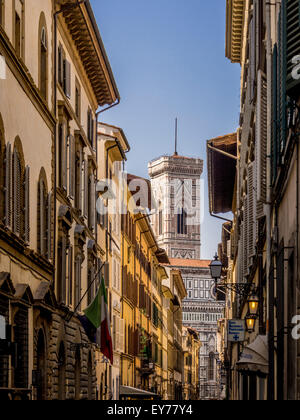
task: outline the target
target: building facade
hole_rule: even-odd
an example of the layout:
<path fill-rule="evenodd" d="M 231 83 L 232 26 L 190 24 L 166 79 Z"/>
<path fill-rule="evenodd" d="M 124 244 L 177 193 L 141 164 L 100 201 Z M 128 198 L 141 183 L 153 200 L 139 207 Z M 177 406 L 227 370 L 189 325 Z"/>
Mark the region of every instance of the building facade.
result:
<path fill-rule="evenodd" d="M 1 310 L 0 314 L 6 325 L 6 334 L 0 358 L 1 397 L 9 399 L 96 399 L 96 358 L 95 347 L 88 338 L 77 316 L 87 307 L 96 291 L 89 288 L 93 270 L 101 264 L 105 245 L 97 243 L 96 233 L 95 188 L 97 177 L 96 138 L 96 112 L 99 106 L 111 105 L 118 100 L 119 96 L 89 1 L 83 3 L 45 0 L 39 1 L 1 1 L 0 10 L 1 103 L 0 107 L 1 173 L 1 260 L 0 264 Z M 88 48 L 92 54 L 85 54 Z"/>
<path fill-rule="evenodd" d="M 298 307 L 299 249 L 298 225 L 299 213 L 298 199 L 299 195 L 298 175 L 299 171 L 299 69 L 298 65 L 300 32 L 298 24 L 300 20 L 299 2 L 287 0 L 276 2 L 227 0 L 226 56 L 233 62 L 241 64 L 241 112 L 236 151 L 229 151 L 228 137 L 222 145 L 218 139 L 210 140 L 208 147 L 210 179 L 216 181 L 210 185 L 210 204 L 216 214 L 231 210 L 234 216 L 231 226 L 223 226 L 230 234 L 228 247 L 222 242 L 220 259 L 227 257 L 222 281 L 236 285 L 227 289 L 225 326 L 219 331 L 223 334 L 224 365 L 227 370 L 227 383 L 229 398 L 236 400 L 299 400 L 299 371 L 298 367 L 299 341 L 292 328 L 297 324 Z M 231 319 L 245 320 L 246 329 L 244 339 L 237 343 L 227 341 L 228 327 L 226 323 Z M 217 177 L 220 172 L 224 175 L 226 188 L 221 191 L 222 186 Z M 257 302 L 252 308 L 247 300 L 254 294 Z M 231 207 L 226 200 L 225 195 L 233 198 Z M 225 151 L 233 156 L 217 157 Z"/>

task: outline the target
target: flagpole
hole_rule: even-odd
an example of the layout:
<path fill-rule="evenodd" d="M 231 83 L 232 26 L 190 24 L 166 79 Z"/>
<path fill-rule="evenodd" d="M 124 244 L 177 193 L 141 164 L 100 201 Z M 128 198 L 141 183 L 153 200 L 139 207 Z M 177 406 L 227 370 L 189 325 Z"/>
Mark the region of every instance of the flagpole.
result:
<path fill-rule="evenodd" d="M 74 310 L 74 311 L 71 315 L 71 317 L 68 313 L 64 319 L 68 322 L 70 322 L 74 315 L 75 315 L 83 300 L 88 293 L 98 277 L 101 272 L 103 268 L 106 263 L 105 261 L 101 266 L 97 273 L 96 274 L 93 280 L 89 286 L 85 293 L 82 297 L 78 304 Z"/>

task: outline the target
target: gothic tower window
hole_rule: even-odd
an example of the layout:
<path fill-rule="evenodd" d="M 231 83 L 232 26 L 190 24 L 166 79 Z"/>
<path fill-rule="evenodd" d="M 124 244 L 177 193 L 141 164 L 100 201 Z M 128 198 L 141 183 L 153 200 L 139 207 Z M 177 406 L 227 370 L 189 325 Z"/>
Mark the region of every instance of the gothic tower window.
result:
<path fill-rule="evenodd" d="M 213 381 L 214 379 L 214 373 L 215 357 L 214 353 L 210 353 L 209 356 L 208 373 L 208 379 L 209 381 Z"/>
<path fill-rule="evenodd" d="M 180 209 L 178 212 L 177 217 L 177 233 L 180 234 L 186 235 L 187 233 L 187 214 L 185 210 L 184 209 Z"/>

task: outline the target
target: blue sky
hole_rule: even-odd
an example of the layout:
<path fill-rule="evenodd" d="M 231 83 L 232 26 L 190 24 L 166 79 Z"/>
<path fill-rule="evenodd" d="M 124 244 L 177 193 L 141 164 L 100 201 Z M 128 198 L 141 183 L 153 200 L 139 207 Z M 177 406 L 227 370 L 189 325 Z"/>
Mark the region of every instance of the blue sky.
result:
<path fill-rule="evenodd" d="M 208 208 L 206 149 L 206 140 L 235 131 L 238 125 L 239 105 L 240 67 L 229 62 L 225 57 L 225 0 L 111 0 L 107 1 L 91 0 L 96 18 L 121 97 L 121 104 L 102 115 L 102 121 L 122 127 L 131 146 L 131 150 L 126 167 L 127 171 L 142 176 L 147 176 L 147 162 L 163 154 L 172 154 L 174 150 L 174 134 L 175 118 L 178 117 L 178 152 L 183 155 L 199 157 L 204 160 L 205 200 L 205 218 L 201 229 L 202 233 L 201 258 L 212 259 L 220 239 L 222 223 L 209 215 Z"/>

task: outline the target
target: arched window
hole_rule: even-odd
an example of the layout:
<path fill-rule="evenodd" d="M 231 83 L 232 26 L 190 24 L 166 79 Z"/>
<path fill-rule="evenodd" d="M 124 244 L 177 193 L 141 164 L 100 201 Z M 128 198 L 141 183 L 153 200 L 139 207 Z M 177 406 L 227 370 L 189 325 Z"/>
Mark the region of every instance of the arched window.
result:
<path fill-rule="evenodd" d="M 10 144 L 7 145 L 5 166 L 6 178 L 5 192 L 6 196 L 5 200 L 6 204 L 6 225 L 12 228 L 13 232 L 26 242 L 29 242 L 29 174 L 30 176 L 29 166 L 25 167 L 23 152 L 20 139 L 17 136 L 15 143 L 13 152 L 11 157 L 11 149 Z"/>
<path fill-rule="evenodd" d="M 214 379 L 214 370 L 215 358 L 214 353 L 210 353 L 209 356 L 208 374 L 208 379 L 209 381 L 213 381 Z"/>
<path fill-rule="evenodd" d="M 39 86 L 42 97 L 47 101 L 47 93 L 48 71 L 48 40 L 47 35 L 45 15 L 42 13 L 40 18 L 39 29 Z"/>

